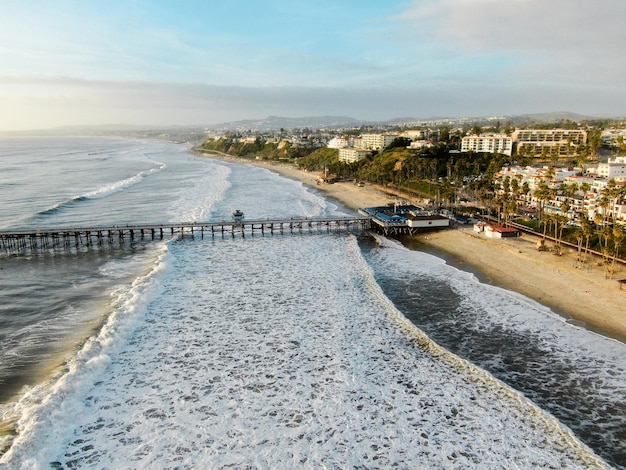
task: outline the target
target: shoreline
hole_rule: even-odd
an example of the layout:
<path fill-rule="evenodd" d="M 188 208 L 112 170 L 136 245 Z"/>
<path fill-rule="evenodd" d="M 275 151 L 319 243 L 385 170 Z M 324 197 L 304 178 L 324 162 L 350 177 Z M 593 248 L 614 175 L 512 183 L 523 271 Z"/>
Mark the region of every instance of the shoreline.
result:
<path fill-rule="evenodd" d="M 619 273 L 612 279 L 605 279 L 603 269 L 592 256 L 582 269 L 576 267 L 577 251 L 566 247 L 562 256 L 556 256 L 551 251 L 540 252 L 535 248 L 539 237 L 527 235 L 514 239 L 492 239 L 477 233 L 470 226 L 466 228 L 455 228 L 398 238 L 408 249 L 419 250 L 442 257 L 453 266 L 472 273 L 481 281 L 522 294 L 547 307 L 573 324 L 626 343 L 626 292 L 620 290 L 617 279 L 626 277 L 626 269 L 622 267 Z M 345 182 L 330 184 L 316 183 L 321 174 L 302 171 L 292 165 L 273 161 L 253 160 L 221 154 L 200 153 L 207 157 L 266 168 L 319 190 L 327 196 L 355 211 L 359 208 L 385 205 L 393 202 L 395 198 L 393 191 L 367 184 L 361 187 Z M 403 199 L 408 199 L 403 195 L 398 195 Z"/>

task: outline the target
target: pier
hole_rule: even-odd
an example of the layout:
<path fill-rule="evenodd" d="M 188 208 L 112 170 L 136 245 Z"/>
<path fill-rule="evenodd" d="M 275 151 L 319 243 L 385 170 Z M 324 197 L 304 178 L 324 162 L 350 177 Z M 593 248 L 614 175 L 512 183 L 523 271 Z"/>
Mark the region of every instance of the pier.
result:
<path fill-rule="evenodd" d="M 144 242 L 178 238 L 183 239 L 230 238 L 260 235 L 316 233 L 325 233 L 345 231 L 362 232 L 371 229 L 371 217 L 363 216 L 349 217 L 296 218 L 269 220 L 239 220 L 215 222 L 194 222 L 151 224 L 98 226 L 0 230 L 0 253 L 41 252 L 59 250 L 78 250 L 86 248 L 113 247 L 136 242 Z"/>

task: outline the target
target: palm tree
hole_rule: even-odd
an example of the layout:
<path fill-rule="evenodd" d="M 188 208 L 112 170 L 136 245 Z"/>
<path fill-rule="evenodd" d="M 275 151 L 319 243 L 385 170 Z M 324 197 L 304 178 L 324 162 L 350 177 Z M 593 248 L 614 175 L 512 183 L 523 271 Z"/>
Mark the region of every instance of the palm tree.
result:
<path fill-rule="evenodd" d="M 582 249 L 584 237 L 584 233 L 582 227 L 577 227 L 575 231 L 575 234 L 577 242 L 577 256 L 576 267 L 578 268 L 583 263 L 582 258 Z"/>
<path fill-rule="evenodd" d="M 609 221 L 612 218 L 615 206 L 616 201 L 619 197 L 620 189 L 614 179 L 610 179 L 607 183 L 605 187 L 600 191 L 600 195 L 599 204 L 604 210 L 604 219 L 605 223 Z"/>
<path fill-rule="evenodd" d="M 481 188 L 478 193 L 478 198 L 484 208 L 491 210 L 493 206 L 494 196 L 493 192 L 489 191 L 484 188 Z M 484 216 L 484 212 L 483 210 L 483 214 Z"/>
<path fill-rule="evenodd" d="M 572 138 L 573 137 L 569 136 L 567 138 L 566 157 L 569 158 L 572 146 Z"/>
<path fill-rule="evenodd" d="M 597 157 L 597 149 L 601 147 L 602 145 L 601 131 L 598 129 L 592 129 L 588 134 L 587 145 L 589 149 L 591 157 L 595 160 Z"/>
<path fill-rule="evenodd" d="M 511 218 L 511 216 L 515 214 L 517 207 L 516 201 L 509 199 L 504 202 L 503 209 L 505 217 L 505 226 L 509 226 Z"/>
<path fill-rule="evenodd" d="M 579 189 L 585 196 L 588 193 L 591 188 L 592 187 L 590 183 L 586 182 L 584 182 L 579 184 Z"/>
<path fill-rule="evenodd" d="M 539 224 L 543 224 L 544 228 L 543 229 L 543 238 L 545 242 L 546 235 L 548 231 L 548 227 L 553 225 L 554 219 L 554 215 L 552 214 L 544 214 Z"/>
<path fill-rule="evenodd" d="M 617 138 L 617 142 L 618 152 L 619 155 L 623 155 L 626 154 L 626 143 L 625 143 L 623 135 L 619 135 Z"/>
<path fill-rule="evenodd" d="M 538 200 L 539 204 L 539 213 L 538 213 L 540 222 L 543 218 L 543 212 L 545 203 L 549 198 L 549 188 L 547 184 L 544 180 L 540 180 L 537 188 L 534 192 L 534 197 Z"/>
<path fill-rule="evenodd" d="M 568 214 L 571 207 L 571 203 L 569 198 L 562 202 L 561 207 L 561 215 L 556 217 L 557 223 L 561 222 L 560 229 L 558 237 L 554 236 L 557 240 L 556 244 L 557 246 L 557 251 L 559 255 L 561 252 L 561 244 L 563 236 L 563 230 L 567 224 L 571 220 Z M 555 229 L 556 232 L 556 226 Z"/>
<path fill-rule="evenodd" d="M 593 235 L 593 228 L 590 220 L 585 216 L 580 219 L 581 226 L 581 230 L 585 238 L 585 246 L 584 255 L 582 261 L 583 263 L 587 261 L 590 240 Z"/>
<path fill-rule="evenodd" d="M 616 258 L 618 257 L 619 251 L 626 237 L 626 234 L 621 226 L 617 225 L 614 225 L 612 234 L 614 247 L 613 256 L 610 273 L 612 274 L 614 273 L 615 265 Z"/>
<path fill-rule="evenodd" d="M 599 237 L 599 242 L 602 254 L 603 260 L 603 264 L 605 272 L 605 277 L 610 278 L 609 275 L 610 272 L 609 261 L 611 258 L 611 252 L 609 248 L 610 241 L 612 237 L 613 233 L 612 229 L 609 225 L 605 225 L 598 231 Z"/>
<path fill-rule="evenodd" d="M 521 175 L 519 175 L 511 180 L 511 194 L 514 205 L 513 213 L 517 212 L 517 210 L 521 196 L 523 192 L 522 186 L 520 183 Z"/>
<path fill-rule="evenodd" d="M 622 195 L 625 186 L 618 186 L 615 180 L 611 179 L 607 184 L 607 190 L 608 196 L 610 201 L 611 215 L 614 220 L 615 217 L 615 212 L 616 206 Z"/>
<path fill-rule="evenodd" d="M 597 199 L 597 206 L 603 210 L 599 214 L 597 211 L 595 219 L 600 219 L 599 225 L 607 225 L 609 218 L 609 211 L 608 209 L 610 205 L 610 200 L 604 188 L 601 193 Z"/>
<path fill-rule="evenodd" d="M 528 201 L 528 195 L 530 192 L 530 186 L 528 182 L 529 181 L 524 181 L 524 182 L 522 185 L 521 190 L 524 196 L 525 201 Z"/>
<path fill-rule="evenodd" d="M 504 226 L 508 225 L 508 222 L 511 211 L 510 212 L 511 198 L 511 180 L 509 176 L 506 176 L 502 181 L 499 186 L 500 191 L 497 198 L 499 211 L 499 218 L 502 217 L 504 218 Z"/>
<path fill-rule="evenodd" d="M 548 169 L 544 175 L 544 178 L 549 182 L 553 181 L 556 175 L 556 170 L 554 166 Z"/>
<path fill-rule="evenodd" d="M 555 168 L 559 159 L 559 147 L 560 146 L 556 145 L 550 148 L 550 155 L 552 162 L 552 163 Z"/>
<path fill-rule="evenodd" d="M 431 159 L 430 161 L 429 159 L 428 165 L 431 172 L 431 178 L 434 179 L 436 178 L 437 168 L 438 164 L 436 159 Z"/>
<path fill-rule="evenodd" d="M 494 198 L 494 200 L 496 215 L 498 223 L 500 222 L 504 209 L 505 203 L 504 199 L 501 194 L 497 194 Z"/>

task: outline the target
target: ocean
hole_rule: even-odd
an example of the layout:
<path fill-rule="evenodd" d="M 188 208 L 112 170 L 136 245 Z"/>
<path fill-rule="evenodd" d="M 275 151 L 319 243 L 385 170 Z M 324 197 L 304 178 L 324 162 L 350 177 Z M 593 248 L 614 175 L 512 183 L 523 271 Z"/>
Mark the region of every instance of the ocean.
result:
<path fill-rule="evenodd" d="M 435 256 L 380 236 L 345 233 L 308 233 L 138 242 L 131 245 L 15 255 L 0 252 L 0 468 L 626 468 L 626 344 L 586 330 L 524 296 L 491 285 Z M 152 140 L 74 137 L 0 138 L 0 228 L 33 228 L 135 223 L 230 220 L 234 208 L 255 219 L 347 215 L 353 212 L 311 188 L 262 168 L 196 156 L 184 145 Z"/>

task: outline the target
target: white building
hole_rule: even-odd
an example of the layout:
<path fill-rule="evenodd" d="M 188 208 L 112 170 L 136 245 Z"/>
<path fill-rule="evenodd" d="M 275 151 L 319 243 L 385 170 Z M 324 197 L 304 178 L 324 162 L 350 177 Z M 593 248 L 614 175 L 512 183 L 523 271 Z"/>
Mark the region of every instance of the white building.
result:
<path fill-rule="evenodd" d="M 518 129 L 513 133 L 512 137 L 517 146 L 517 153 L 520 153 L 533 156 L 540 156 L 548 154 L 567 155 L 573 154 L 578 146 L 586 144 L 587 138 L 587 133 L 583 130 L 553 129 Z"/>
<path fill-rule="evenodd" d="M 366 158 L 371 152 L 366 150 L 350 147 L 340 148 L 338 157 L 340 162 L 349 163 L 354 163 L 362 160 Z"/>
<path fill-rule="evenodd" d="M 497 225 L 488 225 L 484 227 L 484 232 L 487 237 L 492 238 L 503 238 L 520 237 L 521 233 L 518 229 L 505 227 Z"/>
<path fill-rule="evenodd" d="M 357 148 L 367 150 L 378 150 L 386 148 L 389 145 L 396 139 L 400 136 L 397 134 L 362 134 L 359 138 L 354 140 L 354 146 Z"/>
<path fill-rule="evenodd" d="M 598 164 L 596 171 L 597 176 L 608 180 L 613 179 L 617 181 L 622 181 L 626 180 L 626 157 L 617 157 L 614 159 L 609 159 L 607 163 L 602 163 Z"/>
<path fill-rule="evenodd" d="M 462 137 L 461 152 L 468 152 L 497 153 L 511 156 L 513 149 L 513 139 L 505 135 L 489 135 L 483 136 L 474 135 L 470 136 Z"/>
<path fill-rule="evenodd" d="M 428 138 L 429 134 L 428 130 L 406 130 L 401 133 L 400 136 L 408 138 L 414 141 L 417 140 L 424 140 Z"/>
<path fill-rule="evenodd" d="M 511 179 L 518 179 L 520 184 L 527 182 L 531 190 L 535 190 L 541 180 L 545 181 L 550 185 L 557 185 L 576 175 L 576 173 L 566 168 L 557 168 L 551 169 L 547 167 L 536 167 L 528 166 L 524 167 L 513 165 L 502 168 L 495 176 L 496 180 L 503 181 L 507 176 Z M 550 171 L 552 174 L 549 181 L 547 181 Z"/>
<path fill-rule="evenodd" d="M 561 214 L 565 202 L 569 206 L 568 215 L 571 219 L 583 215 L 592 221 L 597 214 L 602 215 L 606 213 L 615 220 L 626 224 L 626 201 L 617 199 L 611 202 L 611 207 L 602 207 L 601 202 L 602 193 L 605 193 L 610 180 L 614 180 L 619 188 L 626 185 L 626 177 L 621 177 L 615 173 L 611 173 L 617 167 L 599 163 L 598 167 L 605 165 L 601 171 L 603 175 L 613 174 L 612 177 L 599 177 L 598 168 L 594 169 L 593 176 L 579 176 L 565 168 L 547 168 L 509 166 L 503 167 L 495 176 L 495 180 L 501 182 L 508 177 L 511 182 L 515 178 L 521 186 L 527 182 L 530 190 L 530 196 L 520 195 L 520 202 L 524 202 L 532 207 L 544 206 L 544 211 Z M 552 200 L 546 201 L 540 200 L 535 193 L 539 186 L 541 180 L 556 191 Z M 560 189 L 562 183 L 575 184 L 576 190 L 572 196 L 567 196 Z M 621 171 L 626 171 L 626 157 L 619 157 L 609 162 L 619 165 Z"/>
<path fill-rule="evenodd" d="M 411 149 L 415 149 L 430 148 L 435 147 L 433 146 L 435 145 L 428 141 L 424 140 L 416 140 L 418 141 L 413 141 L 409 144 L 408 148 Z"/>
<path fill-rule="evenodd" d="M 616 203 L 613 209 L 614 210 L 613 215 L 615 219 L 616 220 L 621 221 L 621 222 L 626 224 L 626 204 L 624 204 Z"/>
<path fill-rule="evenodd" d="M 447 227 L 450 225 L 450 221 L 448 218 L 438 215 L 422 215 L 412 213 L 405 215 L 407 222 L 406 222 L 409 227 L 416 228 L 426 228 L 443 227 Z"/>
<path fill-rule="evenodd" d="M 621 142 L 626 142 L 626 130 L 622 129 L 613 129 L 602 132 L 601 137 L 603 142 L 603 146 L 608 147 L 618 147 Z"/>
<path fill-rule="evenodd" d="M 348 146 L 348 142 L 346 138 L 340 137 L 335 137 L 328 142 L 327 146 L 328 148 L 339 149 L 344 148 Z"/>

